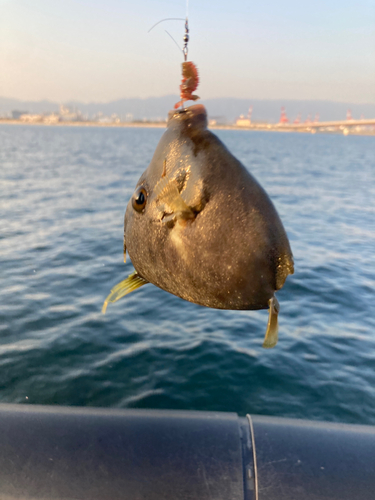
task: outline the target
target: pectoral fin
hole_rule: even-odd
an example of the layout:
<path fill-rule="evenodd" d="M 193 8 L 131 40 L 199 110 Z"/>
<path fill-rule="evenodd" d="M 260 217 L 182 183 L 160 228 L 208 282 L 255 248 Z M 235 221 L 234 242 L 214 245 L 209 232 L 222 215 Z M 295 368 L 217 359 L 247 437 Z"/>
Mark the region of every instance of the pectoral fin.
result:
<path fill-rule="evenodd" d="M 102 308 L 102 313 L 105 314 L 107 306 L 109 302 L 113 303 L 117 301 L 126 295 L 148 283 L 148 281 L 142 278 L 135 271 L 127 278 L 119 283 L 113 288 L 108 296 L 105 301 Z"/>
<path fill-rule="evenodd" d="M 189 207 L 182 197 L 178 189 L 177 181 L 174 179 L 168 179 L 168 177 L 162 177 L 155 187 L 154 193 L 160 203 L 166 205 L 170 210 L 173 213 L 178 217 L 185 218 L 194 218 L 194 214 L 193 210 Z"/>
<path fill-rule="evenodd" d="M 280 307 L 276 297 L 272 297 L 269 301 L 269 316 L 267 328 L 263 344 L 263 348 L 270 348 L 274 347 L 277 343 L 278 339 L 278 315 Z"/>

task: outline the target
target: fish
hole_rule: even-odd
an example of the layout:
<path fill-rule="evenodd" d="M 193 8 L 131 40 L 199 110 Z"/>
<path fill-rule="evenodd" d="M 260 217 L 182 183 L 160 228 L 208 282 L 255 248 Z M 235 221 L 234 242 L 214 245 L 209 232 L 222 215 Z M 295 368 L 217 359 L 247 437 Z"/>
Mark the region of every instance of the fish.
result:
<path fill-rule="evenodd" d="M 285 229 L 273 204 L 266 192 L 252 175 L 207 127 L 207 112 L 203 105 L 195 104 L 189 107 L 169 112 L 167 126 L 148 167 L 141 176 L 126 209 L 124 224 L 124 259 L 127 251 L 135 270 L 130 276 L 114 287 L 103 305 L 104 313 L 108 304 L 149 283 L 183 299 L 208 308 L 236 310 L 269 309 L 268 322 L 263 347 L 268 348 L 274 347 L 278 340 L 278 322 L 279 304 L 274 293 L 283 286 L 288 275 L 294 272 L 293 256 Z"/>

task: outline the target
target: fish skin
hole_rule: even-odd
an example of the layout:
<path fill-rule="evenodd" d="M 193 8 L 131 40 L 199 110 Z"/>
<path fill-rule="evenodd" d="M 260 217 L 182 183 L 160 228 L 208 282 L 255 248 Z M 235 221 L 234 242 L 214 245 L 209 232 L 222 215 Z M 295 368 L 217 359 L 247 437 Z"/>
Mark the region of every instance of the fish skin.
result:
<path fill-rule="evenodd" d="M 170 112 L 167 129 L 159 142 L 149 166 L 138 181 L 136 188 L 143 186 L 148 194 L 144 211 L 138 212 L 134 209 L 130 200 L 126 210 L 124 225 L 124 241 L 130 258 L 137 272 L 141 277 L 166 291 L 191 302 L 212 308 L 245 310 L 256 309 L 267 309 L 275 291 L 282 287 L 288 274 L 293 274 L 293 257 L 285 230 L 273 204 L 263 188 L 240 162 L 232 155 L 218 138 L 207 129 L 207 115 L 203 105 L 194 105 L 182 111 Z M 170 182 L 176 184 L 183 200 L 190 208 L 193 216 L 174 212 L 168 204 L 159 199 L 156 186 L 164 176 Z"/>

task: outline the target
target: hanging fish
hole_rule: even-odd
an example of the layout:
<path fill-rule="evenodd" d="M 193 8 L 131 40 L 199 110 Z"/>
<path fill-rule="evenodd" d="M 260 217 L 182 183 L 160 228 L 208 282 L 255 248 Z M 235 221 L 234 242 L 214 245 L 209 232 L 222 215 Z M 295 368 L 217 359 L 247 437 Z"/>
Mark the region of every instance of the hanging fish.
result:
<path fill-rule="evenodd" d="M 278 341 L 278 319 L 279 305 L 274 293 L 283 286 L 287 275 L 293 273 L 293 259 L 287 236 L 275 208 L 267 194 L 255 179 L 214 134 L 207 129 L 207 113 L 203 105 L 194 106 L 170 112 L 166 131 L 160 140 L 150 164 L 139 180 L 126 210 L 124 228 L 124 257 L 127 250 L 136 271 L 114 288 L 103 305 L 104 313 L 109 302 L 114 302 L 145 284 L 150 283 L 183 299 L 200 305 L 218 309 L 247 310 L 269 309 L 269 319 L 263 347 L 273 347 Z M 195 65 L 186 61 L 188 36 L 185 32 L 185 61 L 181 91 L 181 106 L 187 100 L 197 97 L 191 93 L 197 88 L 198 76 Z"/>
<path fill-rule="evenodd" d="M 206 109 L 201 105 L 194 105 L 186 109 L 170 112 L 167 129 L 160 141 L 149 166 L 138 181 L 135 191 L 126 209 L 124 229 L 124 245 L 136 270 L 133 274 L 114 288 L 106 300 L 103 308 L 130 292 L 149 282 L 175 295 L 197 304 L 213 308 L 240 310 L 269 308 L 269 318 L 264 347 L 272 347 L 277 343 L 279 306 L 275 294 L 283 285 L 288 274 L 293 273 L 293 259 L 287 236 L 280 219 L 268 195 L 242 164 L 230 153 L 219 139 L 207 129 Z"/>

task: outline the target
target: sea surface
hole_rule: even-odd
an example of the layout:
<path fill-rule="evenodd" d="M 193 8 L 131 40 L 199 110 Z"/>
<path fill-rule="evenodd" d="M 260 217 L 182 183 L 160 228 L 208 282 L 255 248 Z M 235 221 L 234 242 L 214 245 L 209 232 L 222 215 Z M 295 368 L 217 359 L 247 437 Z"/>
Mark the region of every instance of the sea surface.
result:
<path fill-rule="evenodd" d="M 295 260 L 295 272 L 277 295 L 281 306 L 279 344 L 267 351 L 261 347 L 267 323 L 267 311 L 217 311 L 188 303 L 149 284 L 109 307 L 105 316 L 100 310 L 110 289 L 133 270 L 130 260 L 123 264 L 123 214 L 137 180 L 150 161 L 163 129 L 62 127 L 0 125 L 0 402 L 136 408 L 215 410 L 375 425 L 375 137 L 260 132 L 227 130 L 214 132 L 265 187 L 279 212 L 291 242 Z"/>

